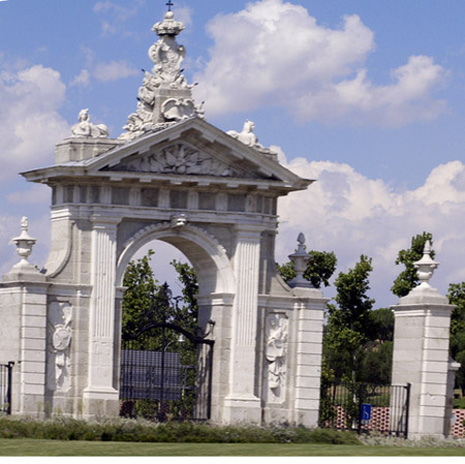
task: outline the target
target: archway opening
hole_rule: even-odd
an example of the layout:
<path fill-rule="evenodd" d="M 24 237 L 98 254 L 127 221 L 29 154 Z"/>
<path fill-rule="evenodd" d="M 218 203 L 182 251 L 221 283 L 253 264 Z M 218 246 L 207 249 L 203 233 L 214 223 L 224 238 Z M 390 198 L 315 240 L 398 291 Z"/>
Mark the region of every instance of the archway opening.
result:
<path fill-rule="evenodd" d="M 140 248 L 133 256 L 132 261 L 137 261 L 148 255 L 149 253 L 153 252 L 150 261 L 150 266 L 153 272 L 154 279 L 161 285 L 167 283 L 174 296 L 178 296 L 182 295 L 183 286 L 179 278 L 179 272 L 177 272 L 175 266 L 171 263 L 181 263 L 186 265 L 193 269 L 193 267 L 191 263 L 184 253 L 174 246 L 167 242 L 160 240 L 153 240 Z"/>
<path fill-rule="evenodd" d="M 152 241 L 141 247 L 134 255 L 126 270 L 123 283 L 126 289 L 122 304 L 121 358 L 120 385 L 121 415 L 128 417 L 141 417 L 162 422 L 170 418 L 180 420 L 207 420 L 210 416 L 211 365 L 213 342 L 205 339 L 205 333 L 198 328 L 198 285 L 196 273 L 185 255 L 172 245 L 158 241 Z"/>

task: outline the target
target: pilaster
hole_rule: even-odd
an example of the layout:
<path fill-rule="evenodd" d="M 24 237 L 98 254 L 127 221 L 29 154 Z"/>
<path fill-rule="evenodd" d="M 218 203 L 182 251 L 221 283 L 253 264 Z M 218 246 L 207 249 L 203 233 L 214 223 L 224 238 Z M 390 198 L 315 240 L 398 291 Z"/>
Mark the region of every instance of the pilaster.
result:
<path fill-rule="evenodd" d="M 260 241 L 261 228 L 250 226 L 242 225 L 236 227 L 236 244 L 234 256 L 234 270 L 236 281 L 236 295 L 233 307 L 232 329 L 231 358 L 229 382 L 229 393 L 225 400 L 225 416 L 226 422 L 234 423 L 236 422 L 261 423 L 260 401 L 255 392 L 258 373 L 256 354 L 257 320 L 258 314 L 258 297 Z"/>
<path fill-rule="evenodd" d="M 116 259 L 116 245 L 117 225 L 120 219 L 101 217 L 93 217 L 91 252 L 92 257 L 91 268 L 91 275 L 92 293 L 90 306 L 89 327 L 89 338 L 88 385 L 84 392 L 84 398 L 88 400 L 88 414 L 96 414 L 95 410 L 90 410 L 96 407 L 102 412 L 111 414 L 118 402 L 118 391 L 113 383 L 113 375 L 115 363 L 115 293 Z M 117 403 L 112 405 L 111 401 Z"/>

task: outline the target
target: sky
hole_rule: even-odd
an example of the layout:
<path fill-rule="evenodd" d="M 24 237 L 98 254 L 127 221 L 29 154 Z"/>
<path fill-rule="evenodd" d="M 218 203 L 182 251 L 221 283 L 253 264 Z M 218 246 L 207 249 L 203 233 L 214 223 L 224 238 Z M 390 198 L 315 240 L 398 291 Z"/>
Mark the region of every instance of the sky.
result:
<path fill-rule="evenodd" d="M 432 232 L 439 267 L 431 283 L 444 295 L 450 283 L 465 282 L 465 36 L 463 29 L 465 2 L 450 0 L 305 0 L 213 1 L 173 1 L 174 16 L 187 26 L 177 39 L 188 50 L 183 66 L 187 80 L 195 84 L 196 102 L 205 101 L 206 120 L 224 131 L 241 129 L 246 118 L 254 121 L 259 142 L 278 151 L 281 163 L 302 177 L 317 179 L 308 189 L 280 199 L 276 259 L 283 263 L 295 249 L 298 232 L 305 233 L 308 249 L 334 251 L 338 259 L 338 273 L 352 268 L 363 253 L 373 259 L 369 296 L 376 300 L 375 308 L 397 303 L 389 288 L 402 267 L 394 265 L 398 250 L 409 247 L 411 237 L 424 231 Z M 50 188 L 28 183 L 17 173 L 53 164 L 54 145 L 68 137 L 81 109 L 89 108 L 92 122 L 107 124 L 112 138 L 120 135 L 128 115 L 135 110 L 137 91 L 142 82 L 143 70 L 153 67 L 146 51 L 158 38 L 151 28 L 166 12 L 165 0 L 0 0 L 0 172 L 0 274 L 4 274 L 19 260 L 9 240 L 19 234 L 21 216 L 30 218 L 30 234 L 39 239 L 30 260 L 40 267 L 45 263 L 50 244 Z M 334 296 L 334 287 L 324 290 L 328 297 Z"/>

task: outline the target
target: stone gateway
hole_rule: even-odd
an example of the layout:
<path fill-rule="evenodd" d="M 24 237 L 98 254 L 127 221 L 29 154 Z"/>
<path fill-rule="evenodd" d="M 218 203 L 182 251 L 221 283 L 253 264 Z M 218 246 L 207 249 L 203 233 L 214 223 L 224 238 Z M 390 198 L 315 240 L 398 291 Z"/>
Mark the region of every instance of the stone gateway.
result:
<path fill-rule="evenodd" d="M 217 423 L 286 423 L 316 427 L 318 417 L 323 321 L 326 298 L 300 278 L 290 288 L 276 275 L 274 249 L 277 226 L 277 198 L 308 187 L 312 181 L 298 177 L 278 163 L 276 154 L 260 145 L 253 131 L 253 123 L 247 122 L 243 132 L 227 134 L 203 120 L 203 109 L 192 99 L 192 86 L 187 84 L 180 67 L 186 51 L 175 39 L 184 27 L 170 12 L 153 28 L 159 37 L 148 53 L 155 64 L 151 72 L 146 72 L 139 92 L 137 110 L 129 116 L 125 131 L 116 139 L 109 138 L 106 126 L 91 124 L 88 110 L 82 110 L 69 138 L 56 145 L 55 164 L 23 173 L 27 181 L 47 184 L 52 190 L 51 221 L 52 247 L 43 273 L 27 261 L 35 240 L 29 236 L 27 221 L 23 221 L 22 234 L 15 240 L 21 260 L 4 278 L 0 288 L 1 325 L 0 330 L 0 359 L 15 362 L 12 413 L 22 415 L 44 415 L 48 411 L 83 418 L 119 414 L 122 281 L 125 269 L 138 250 L 152 240 L 163 240 L 183 252 L 195 268 L 199 281 L 199 324 L 206 332 L 209 320 L 215 323 L 208 337 L 215 341 L 212 375 L 211 420 Z"/>

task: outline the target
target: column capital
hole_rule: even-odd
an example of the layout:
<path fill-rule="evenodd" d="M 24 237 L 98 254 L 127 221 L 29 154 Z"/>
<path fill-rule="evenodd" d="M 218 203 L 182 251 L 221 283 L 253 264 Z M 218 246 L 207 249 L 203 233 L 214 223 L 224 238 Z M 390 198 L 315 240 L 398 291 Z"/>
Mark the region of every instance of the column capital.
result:
<path fill-rule="evenodd" d="M 237 238 L 251 239 L 255 239 L 259 238 L 261 234 L 266 229 L 260 224 L 235 224 L 234 229 Z"/>
<path fill-rule="evenodd" d="M 114 226 L 116 227 L 121 221 L 121 217 L 100 215 L 101 214 L 95 214 L 90 217 L 91 222 L 95 226 L 104 226 L 109 227 Z"/>

